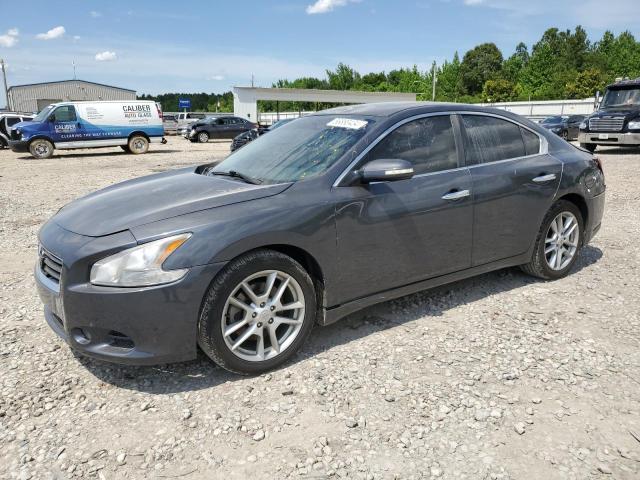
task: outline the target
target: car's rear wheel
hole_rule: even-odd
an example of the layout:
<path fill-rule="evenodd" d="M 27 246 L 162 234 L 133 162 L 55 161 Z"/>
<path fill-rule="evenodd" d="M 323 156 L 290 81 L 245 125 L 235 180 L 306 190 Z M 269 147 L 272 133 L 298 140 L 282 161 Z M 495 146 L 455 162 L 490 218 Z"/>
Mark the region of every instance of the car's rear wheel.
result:
<path fill-rule="evenodd" d="M 209 140 L 209 135 L 208 133 L 203 131 L 204 132 L 199 132 L 197 136 L 199 144 L 200 143 L 207 143 Z"/>
<path fill-rule="evenodd" d="M 552 206 L 545 217 L 537 237 L 532 260 L 521 268 L 528 274 L 545 279 L 558 279 L 567 275 L 576 261 L 583 242 L 583 221 L 581 212 L 575 204 L 564 200 L 560 200 Z"/>
<path fill-rule="evenodd" d="M 595 144 L 580 143 L 580 147 L 585 149 L 592 153 L 596 151 L 597 145 Z"/>
<path fill-rule="evenodd" d="M 43 159 L 50 158 L 53 154 L 54 148 L 53 144 L 49 141 L 45 139 L 37 139 L 32 141 L 29 145 L 29 150 L 31 155 L 35 158 L 39 159 Z"/>
<path fill-rule="evenodd" d="M 130 138 L 127 145 L 130 152 L 134 154 L 143 154 L 147 152 L 149 148 L 149 140 L 145 137 L 141 135 L 137 135 Z"/>
<path fill-rule="evenodd" d="M 7 146 L 6 141 L 5 143 L 4 139 L 0 138 L 0 150 L 6 148 Z"/>
<path fill-rule="evenodd" d="M 205 298 L 198 324 L 198 344 L 207 355 L 220 366 L 235 373 L 256 374 L 270 370 L 282 364 L 300 348 L 312 329 L 316 316 L 316 298 L 313 282 L 306 270 L 297 262 L 284 254 L 270 250 L 258 250 L 242 256 L 228 264 L 213 282 Z"/>

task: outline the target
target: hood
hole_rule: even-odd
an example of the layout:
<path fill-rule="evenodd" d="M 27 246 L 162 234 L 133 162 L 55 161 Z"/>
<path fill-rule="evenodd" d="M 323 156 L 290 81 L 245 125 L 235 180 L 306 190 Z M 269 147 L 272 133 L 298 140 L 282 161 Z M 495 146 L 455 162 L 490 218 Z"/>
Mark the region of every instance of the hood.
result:
<path fill-rule="evenodd" d="M 30 128 L 28 127 L 33 127 L 41 124 L 43 122 L 33 121 L 21 121 L 11 126 L 11 129 L 20 129 L 22 130 Z"/>
<path fill-rule="evenodd" d="M 561 127 L 564 125 L 564 122 L 555 122 L 553 123 L 541 123 L 540 125 L 544 127 L 544 128 L 551 129 Z"/>
<path fill-rule="evenodd" d="M 61 209 L 52 220 L 64 229 L 78 234 L 95 237 L 107 235 L 149 223 L 189 213 L 262 198 L 280 193 L 288 188 L 291 184 L 265 185 L 253 185 L 231 178 L 216 176 L 204 176 L 197 173 L 195 168 L 190 168 L 171 171 L 122 182 L 73 201 Z"/>
<path fill-rule="evenodd" d="M 605 110 L 598 110 L 592 114 L 589 118 L 598 118 L 611 116 L 620 117 L 625 117 L 625 119 L 631 119 L 636 117 L 640 115 L 640 106 L 631 106 L 627 107 L 623 107 L 609 108 Z"/>

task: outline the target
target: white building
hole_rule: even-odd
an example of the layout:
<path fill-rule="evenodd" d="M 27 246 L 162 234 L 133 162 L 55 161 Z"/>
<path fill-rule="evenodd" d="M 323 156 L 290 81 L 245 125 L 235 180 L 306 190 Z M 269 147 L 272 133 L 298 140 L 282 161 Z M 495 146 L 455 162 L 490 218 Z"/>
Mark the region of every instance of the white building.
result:
<path fill-rule="evenodd" d="M 8 105 L 11 110 L 23 112 L 38 112 L 50 104 L 65 101 L 80 101 L 87 100 L 91 101 L 110 100 L 136 100 L 136 91 L 128 89 L 80 80 L 65 80 L 61 81 L 11 86 L 8 90 Z"/>

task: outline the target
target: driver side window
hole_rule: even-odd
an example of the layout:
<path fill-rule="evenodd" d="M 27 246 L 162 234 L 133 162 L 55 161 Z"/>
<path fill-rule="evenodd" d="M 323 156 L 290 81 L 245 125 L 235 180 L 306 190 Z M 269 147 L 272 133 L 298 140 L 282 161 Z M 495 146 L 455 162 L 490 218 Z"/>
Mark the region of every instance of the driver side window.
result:
<path fill-rule="evenodd" d="M 412 163 L 416 175 L 458 168 L 458 156 L 452 123 L 449 115 L 443 115 L 423 118 L 411 121 L 397 128 L 380 141 L 367 155 L 367 161 L 379 159 L 399 159 L 406 160 Z"/>
<path fill-rule="evenodd" d="M 52 113 L 51 118 L 56 122 L 73 122 L 77 120 L 76 114 L 75 107 L 71 105 L 64 106 L 60 106 Z"/>

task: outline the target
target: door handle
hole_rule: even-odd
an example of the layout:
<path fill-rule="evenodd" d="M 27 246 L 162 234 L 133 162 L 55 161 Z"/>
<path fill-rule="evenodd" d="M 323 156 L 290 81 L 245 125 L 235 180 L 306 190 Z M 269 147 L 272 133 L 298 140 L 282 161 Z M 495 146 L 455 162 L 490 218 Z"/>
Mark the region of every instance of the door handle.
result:
<path fill-rule="evenodd" d="M 539 183 L 543 183 L 551 181 L 556 179 L 556 175 L 554 174 L 545 174 L 536 177 L 531 180 L 534 182 Z"/>
<path fill-rule="evenodd" d="M 470 196 L 470 191 L 468 190 L 460 190 L 456 191 L 452 191 L 442 196 L 441 198 L 445 200 L 453 201 L 462 199 Z"/>

